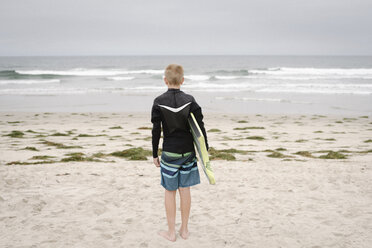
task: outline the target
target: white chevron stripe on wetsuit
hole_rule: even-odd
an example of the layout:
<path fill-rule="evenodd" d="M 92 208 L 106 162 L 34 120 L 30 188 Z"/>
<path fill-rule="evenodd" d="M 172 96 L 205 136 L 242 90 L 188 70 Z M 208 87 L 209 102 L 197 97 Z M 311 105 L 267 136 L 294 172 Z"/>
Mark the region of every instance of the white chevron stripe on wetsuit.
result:
<path fill-rule="evenodd" d="M 188 103 L 187 103 L 182 106 L 177 108 L 173 108 L 168 106 L 163 105 L 159 105 L 157 106 L 162 107 L 176 113 L 177 112 L 181 111 L 183 109 L 190 104 L 192 103 L 190 102 Z"/>

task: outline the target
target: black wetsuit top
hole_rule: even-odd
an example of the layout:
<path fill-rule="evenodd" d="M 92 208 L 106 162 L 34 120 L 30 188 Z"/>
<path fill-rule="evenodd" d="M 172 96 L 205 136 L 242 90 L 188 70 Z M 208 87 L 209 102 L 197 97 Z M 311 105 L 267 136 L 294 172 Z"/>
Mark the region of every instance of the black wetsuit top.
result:
<path fill-rule="evenodd" d="M 196 102 L 193 96 L 189 95 L 178 89 L 169 89 L 164 93 L 156 98 L 155 98 L 152 109 L 151 118 L 151 122 L 153 123 L 152 134 L 152 142 L 153 156 L 154 158 L 158 157 L 158 149 L 161 132 L 161 125 L 163 128 L 163 145 L 162 150 L 165 151 L 177 153 L 185 153 L 194 151 L 193 138 L 189 128 L 188 119 L 191 111 L 193 113 L 200 127 L 205 138 L 207 149 L 209 149 L 208 143 L 203 121 L 203 117 L 201 107 Z"/>

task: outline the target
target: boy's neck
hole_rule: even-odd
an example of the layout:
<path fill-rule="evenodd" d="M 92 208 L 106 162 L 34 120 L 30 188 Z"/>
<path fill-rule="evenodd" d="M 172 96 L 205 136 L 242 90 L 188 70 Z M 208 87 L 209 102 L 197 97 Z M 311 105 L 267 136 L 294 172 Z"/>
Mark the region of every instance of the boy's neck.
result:
<path fill-rule="evenodd" d="M 177 89 L 178 89 L 179 91 L 180 87 L 168 87 L 168 89 L 174 89 L 172 90 Z"/>

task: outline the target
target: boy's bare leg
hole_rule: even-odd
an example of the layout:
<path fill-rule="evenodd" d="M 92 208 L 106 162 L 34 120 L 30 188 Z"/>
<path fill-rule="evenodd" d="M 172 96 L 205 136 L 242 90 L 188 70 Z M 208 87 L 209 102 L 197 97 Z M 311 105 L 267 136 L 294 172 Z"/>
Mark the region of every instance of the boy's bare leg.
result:
<path fill-rule="evenodd" d="M 158 234 L 167 239 L 171 241 L 176 241 L 175 225 L 176 211 L 176 189 L 175 191 L 171 191 L 165 190 L 165 206 L 167 219 L 168 225 L 168 231 L 159 231 Z"/>
<path fill-rule="evenodd" d="M 189 236 L 188 227 L 188 223 L 191 205 L 191 200 L 190 187 L 181 188 L 180 186 L 179 190 L 180 198 L 181 214 L 182 222 L 181 227 L 179 231 L 180 232 L 180 236 L 184 239 L 187 239 Z"/>

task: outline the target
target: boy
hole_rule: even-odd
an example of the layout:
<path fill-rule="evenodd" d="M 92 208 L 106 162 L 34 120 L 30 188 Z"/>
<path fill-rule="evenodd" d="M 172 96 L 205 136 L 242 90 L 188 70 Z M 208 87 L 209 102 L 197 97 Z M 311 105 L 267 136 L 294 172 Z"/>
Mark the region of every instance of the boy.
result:
<path fill-rule="evenodd" d="M 182 66 L 174 64 L 169 64 L 165 71 L 164 79 L 165 83 L 168 87 L 167 91 L 155 99 L 152 109 L 151 120 L 153 124 L 152 135 L 153 160 L 156 167 L 160 167 L 161 179 L 161 184 L 165 189 L 165 206 L 168 225 L 168 231 L 161 231 L 157 233 L 170 241 L 176 241 L 175 223 L 176 211 L 176 193 L 178 188 L 180 194 L 181 216 L 182 222 L 179 234 L 183 239 L 187 239 L 189 235 L 188 228 L 188 222 L 191 204 L 190 186 L 201 183 L 197 165 L 192 135 L 189 128 L 188 119 L 191 111 L 193 113 L 205 137 L 207 149 L 209 148 L 206 135 L 201 108 L 196 102 L 193 96 L 186 94 L 179 89 L 184 81 L 183 70 Z M 164 133 L 161 158 L 159 161 L 158 152 L 158 148 L 162 125 Z"/>

